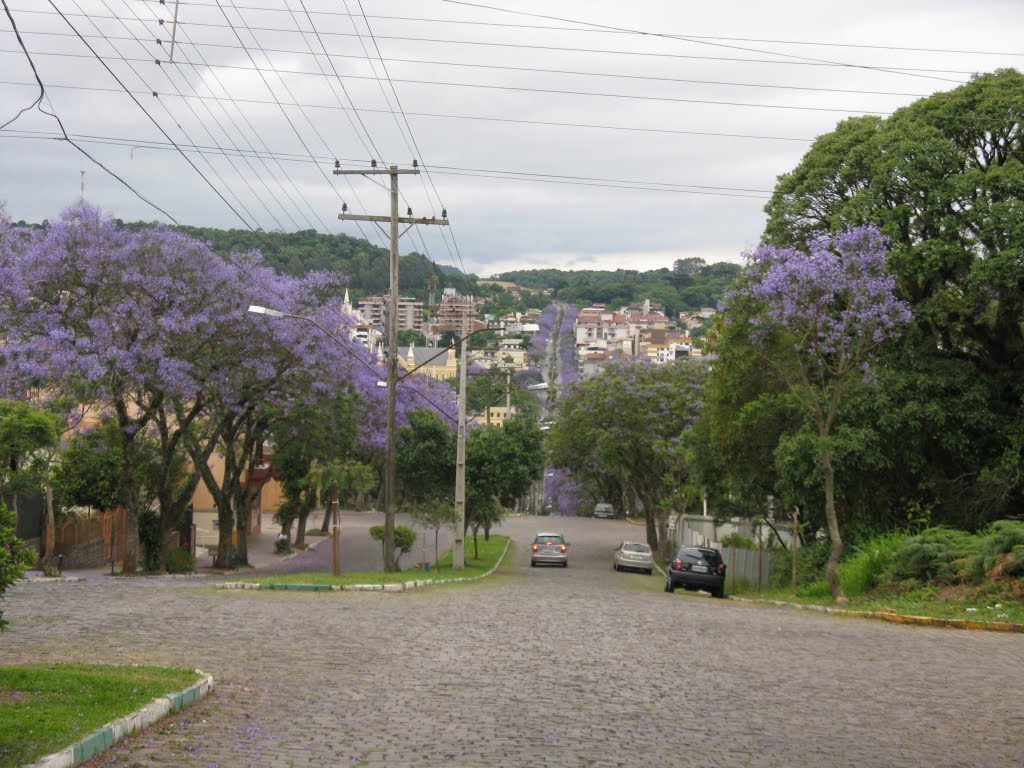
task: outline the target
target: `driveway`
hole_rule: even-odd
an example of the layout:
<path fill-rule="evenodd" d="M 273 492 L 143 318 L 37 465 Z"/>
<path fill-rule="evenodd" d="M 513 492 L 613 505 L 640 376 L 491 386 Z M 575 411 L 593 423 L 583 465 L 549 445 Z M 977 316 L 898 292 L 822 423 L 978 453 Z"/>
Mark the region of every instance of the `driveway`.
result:
<path fill-rule="evenodd" d="M 94 766 L 653 766 L 1015 766 L 1024 762 L 1023 637 L 1016 635 L 911 627 L 718 600 L 687 593 L 665 594 L 659 577 L 612 572 L 611 555 L 617 540 L 642 536 L 642 529 L 620 521 L 516 517 L 501 526 L 517 543 L 497 575 L 471 585 L 397 593 L 316 593 L 213 590 L 210 579 L 109 578 L 77 583 L 22 583 L 10 590 L 4 607 L 12 629 L 0 637 L 0 662 L 73 660 L 194 666 L 214 675 L 218 687 L 211 697 L 89 763 Z M 563 531 L 572 544 L 569 568 L 529 568 L 528 544 L 539 529 Z"/>

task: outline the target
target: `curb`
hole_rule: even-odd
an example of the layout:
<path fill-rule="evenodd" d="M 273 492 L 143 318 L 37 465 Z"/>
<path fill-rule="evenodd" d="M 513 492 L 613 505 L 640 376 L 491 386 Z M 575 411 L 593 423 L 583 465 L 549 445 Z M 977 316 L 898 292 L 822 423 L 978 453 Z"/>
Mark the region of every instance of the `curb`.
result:
<path fill-rule="evenodd" d="M 485 573 L 478 576 L 440 579 L 425 579 L 383 584 L 328 585 L 324 584 L 266 584 L 254 582 L 225 582 L 218 585 L 217 589 L 233 589 L 267 591 L 339 592 L 346 591 L 402 592 L 432 586 L 471 582 L 489 577 L 502 563 L 512 542 L 510 538 L 494 566 Z"/>
<path fill-rule="evenodd" d="M 731 597 L 732 600 L 757 604 L 765 604 L 802 610 L 808 610 L 835 615 L 878 620 L 907 625 L 925 626 L 966 630 L 1024 633 L 1024 624 L 1001 621 L 983 621 L 967 619 L 928 617 L 876 611 L 861 611 L 817 605 L 811 605 L 771 600 L 766 600 L 738 597 Z"/>
<path fill-rule="evenodd" d="M 23 768 L 71 768 L 108 749 L 115 743 L 131 735 L 169 715 L 186 707 L 206 696 L 214 687 L 213 677 L 196 669 L 203 679 L 184 690 L 155 698 L 139 710 L 100 727 L 79 741 L 60 751 L 43 757 Z"/>

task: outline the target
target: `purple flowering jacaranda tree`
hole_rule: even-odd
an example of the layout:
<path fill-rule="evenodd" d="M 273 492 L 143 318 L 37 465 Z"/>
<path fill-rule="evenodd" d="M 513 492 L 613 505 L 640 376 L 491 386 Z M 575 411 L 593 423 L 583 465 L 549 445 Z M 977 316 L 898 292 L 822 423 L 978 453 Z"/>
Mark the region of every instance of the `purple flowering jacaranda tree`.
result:
<path fill-rule="evenodd" d="M 854 377 L 866 377 L 870 358 L 880 344 L 900 334 L 911 318 L 908 304 L 896 296 L 894 277 L 886 272 L 887 254 L 885 239 L 875 227 L 861 226 L 833 235 L 822 234 L 813 238 L 804 249 L 763 246 L 747 256 L 748 266 L 740 288 L 729 293 L 723 305 L 729 321 L 744 317 L 750 325 L 752 340 L 764 339 L 773 334 L 782 334 L 783 356 L 771 355 L 768 360 L 786 377 L 799 401 L 805 404 L 817 430 L 819 458 L 824 488 L 826 518 L 832 547 L 826 570 L 829 587 L 836 601 L 845 602 L 837 571 L 843 546 L 835 508 L 835 470 L 830 440 L 844 390 Z"/>
<path fill-rule="evenodd" d="M 220 522 L 219 565 L 231 562 L 231 529 L 244 521 L 247 490 L 239 484 L 249 465 L 258 459 L 265 428 L 265 406 L 328 395 L 340 386 L 359 392 L 371 412 L 377 410 L 379 373 L 372 362 L 342 333 L 322 333 L 298 322 L 256 323 L 246 311 L 250 303 L 313 316 L 323 328 L 342 328 L 349 319 L 339 313 L 336 300 L 338 276 L 311 275 L 301 280 L 282 277 L 263 265 L 257 253 L 220 257 L 206 244 L 167 228 L 157 227 L 129 231 L 87 204 L 79 202 L 43 231 L 8 227 L 0 233 L 0 324 L 4 328 L 3 373 L 5 392 L 25 392 L 30 388 L 58 390 L 111 415 L 118 427 L 125 462 L 118 499 L 128 514 L 130 530 L 136 529 L 140 504 L 136 475 L 139 436 L 151 431 L 158 437 L 163 461 L 168 466 L 180 440 L 215 498 Z M 223 479 L 211 478 L 206 461 L 217 447 L 224 451 L 228 466 Z M 125 572 L 136 569 L 138 554 L 133 547 L 125 553 Z M 160 497 L 162 516 L 174 499 Z"/>

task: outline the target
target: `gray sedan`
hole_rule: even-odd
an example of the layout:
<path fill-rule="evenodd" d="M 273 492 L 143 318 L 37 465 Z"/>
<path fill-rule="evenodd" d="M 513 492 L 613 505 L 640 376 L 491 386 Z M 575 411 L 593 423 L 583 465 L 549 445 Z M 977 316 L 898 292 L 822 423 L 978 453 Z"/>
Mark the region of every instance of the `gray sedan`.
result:
<path fill-rule="evenodd" d="M 613 567 L 615 571 L 626 570 L 635 570 L 642 571 L 651 576 L 654 567 L 652 551 L 649 545 L 645 543 L 623 541 L 615 551 L 613 562 Z"/>

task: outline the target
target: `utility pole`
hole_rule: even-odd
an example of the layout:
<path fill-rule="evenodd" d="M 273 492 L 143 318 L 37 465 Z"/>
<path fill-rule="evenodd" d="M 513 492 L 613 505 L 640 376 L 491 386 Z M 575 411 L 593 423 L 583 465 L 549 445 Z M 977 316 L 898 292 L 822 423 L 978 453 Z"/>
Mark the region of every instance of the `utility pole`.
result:
<path fill-rule="evenodd" d="M 466 385 L 468 364 L 467 343 L 468 336 L 461 340 L 461 349 L 458 406 L 455 506 L 456 517 L 455 538 L 452 551 L 454 570 L 464 570 L 465 496 L 466 446 Z"/>
<path fill-rule="evenodd" d="M 447 215 L 444 211 L 440 220 L 434 217 L 414 218 L 409 208 L 407 217 L 399 217 L 398 200 L 398 177 L 403 174 L 419 174 L 415 161 L 413 169 L 401 169 L 395 165 L 378 169 L 376 161 L 372 161 L 370 170 L 343 170 L 336 160 L 333 175 L 390 175 L 391 212 L 389 216 L 351 214 L 347 212 L 347 205 L 343 205 L 343 212 L 338 215 L 339 220 L 371 221 L 383 231 L 382 223 L 390 223 L 390 232 L 384 232 L 390 238 L 390 287 L 386 320 L 387 366 L 387 405 L 385 473 L 384 483 L 385 495 L 385 530 L 383 543 L 385 572 L 395 571 L 394 548 L 394 523 L 396 492 L 396 445 L 397 429 L 396 422 L 397 400 L 397 330 L 399 285 L 398 244 L 401 235 L 416 224 L 448 225 Z M 403 232 L 399 232 L 399 224 L 408 224 Z"/>

